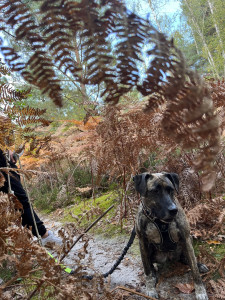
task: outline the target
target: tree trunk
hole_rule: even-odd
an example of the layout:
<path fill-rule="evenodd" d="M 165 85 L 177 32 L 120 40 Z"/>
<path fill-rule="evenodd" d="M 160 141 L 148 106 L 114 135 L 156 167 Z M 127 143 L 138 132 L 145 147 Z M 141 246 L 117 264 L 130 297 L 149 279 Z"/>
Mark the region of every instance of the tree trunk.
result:
<path fill-rule="evenodd" d="M 207 52 L 209 64 L 210 64 L 214 73 L 214 76 L 217 78 L 219 78 L 218 70 L 217 70 L 213 57 L 207 44 L 204 36 L 203 33 L 200 28 L 197 21 L 194 16 L 193 11 L 188 2 L 188 0 L 184 0 L 189 10 L 191 18 L 190 18 L 197 32 L 200 37 L 205 48 Z"/>
<path fill-rule="evenodd" d="M 158 28 L 161 33 L 162 31 L 162 29 L 158 20 L 156 12 L 152 4 L 152 0 L 148 0 L 149 5 L 152 11 L 154 19 Z"/>
<path fill-rule="evenodd" d="M 192 26 L 191 28 L 190 26 L 191 30 L 193 36 L 196 49 L 198 55 L 200 56 L 200 53 L 198 45 L 196 40 L 194 30 L 193 32 Z"/>
<path fill-rule="evenodd" d="M 82 95 L 84 105 L 85 103 L 86 105 L 89 101 L 89 97 L 88 97 L 85 84 L 84 85 L 81 81 L 80 86 L 80 91 Z M 76 39 L 75 37 L 74 41 L 75 49 L 75 53 L 77 64 L 80 66 L 82 66 L 81 62 L 80 57 L 79 51 Z M 84 73 L 82 70 L 82 80 L 84 77 Z"/>
<path fill-rule="evenodd" d="M 214 10 L 213 3 L 209 0 L 207 0 L 212 16 L 214 24 L 214 28 L 215 27 L 219 42 L 220 48 L 221 46 L 222 55 L 224 62 L 224 77 L 225 75 L 225 53 L 223 43 L 221 36 L 219 27 L 216 20 Z"/>

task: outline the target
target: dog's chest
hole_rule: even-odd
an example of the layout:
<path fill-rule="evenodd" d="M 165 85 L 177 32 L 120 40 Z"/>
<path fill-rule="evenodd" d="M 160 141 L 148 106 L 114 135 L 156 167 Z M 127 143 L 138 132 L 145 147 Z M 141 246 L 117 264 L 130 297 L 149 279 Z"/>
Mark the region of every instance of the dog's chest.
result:
<path fill-rule="evenodd" d="M 174 221 L 169 224 L 166 224 L 154 222 L 149 222 L 146 227 L 146 235 L 148 239 L 149 243 L 151 243 L 155 245 L 159 250 L 163 251 L 167 249 L 175 250 L 176 244 L 179 240 L 179 230 L 177 226 L 175 221 Z M 174 243 L 174 248 L 173 246 Z"/>

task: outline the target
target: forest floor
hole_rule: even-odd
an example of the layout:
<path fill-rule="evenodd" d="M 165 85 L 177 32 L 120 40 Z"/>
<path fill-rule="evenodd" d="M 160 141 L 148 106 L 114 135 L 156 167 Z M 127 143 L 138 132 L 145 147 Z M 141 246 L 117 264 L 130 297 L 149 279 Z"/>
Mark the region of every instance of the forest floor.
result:
<path fill-rule="evenodd" d="M 107 272 L 111 268 L 118 257 L 119 257 L 129 238 L 129 235 L 122 235 L 111 238 L 107 238 L 103 235 L 95 235 L 93 232 L 88 234 L 89 241 L 87 249 L 88 254 L 87 254 L 82 262 L 84 269 L 88 273 L 93 274 L 93 270 L 99 274 Z M 111 289 L 114 289 L 120 286 L 130 289 L 137 292 L 145 294 L 145 283 L 143 269 L 139 251 L 137 237 L 134 243 L 121 263 L 109 278 L 104 281 L 109 284 Z M 195 298 L 192 288 L 193 282 L 189 268 L 178 265 L 162 270 L 159 276 L 159 282 L 157 286 L 157 290 L 160 296 L 160 299 L 176 300 L 194 300 Z M 67 266 L 73 268 L 75 259 L 77 258 L 79 251 L 83 246 L 82 240 L 73 248 L 63 262 Z M 47 228 L 51 229 L 56 234 L 63 225 L 62 223 L 54 220 L 54 212 L 52 216 L 42 215 L 42 218 Z M 147 298 L 139 296 L 124 290 L 124 299 L 130 300 L 133 299 L 142 300 Z M 185 294 L 180 291 L 185 289 Z M 179 289 L 174 286 L 178 285 Z"/>

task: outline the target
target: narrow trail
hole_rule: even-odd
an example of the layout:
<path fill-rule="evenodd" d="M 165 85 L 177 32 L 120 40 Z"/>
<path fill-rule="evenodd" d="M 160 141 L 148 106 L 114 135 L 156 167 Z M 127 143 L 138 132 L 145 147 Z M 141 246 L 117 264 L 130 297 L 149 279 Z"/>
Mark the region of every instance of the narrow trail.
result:
<path fill-rule="evenodd" d="M 107 239 L 102 236 L 92 234 L 89 234 L 90 238 L 87 249 L 88 253 L 82 261 L 84 268 L 88 273 L 93 274 L 94 270 L 99 274 L 107 272 L 112 266 L 121 253 L 129 238 L 129 235 L 110 239 Z M 136 246 L 132 245 L 124 259 L 118 267 L 110 277 L 110 285 L 113 289 L 117 286 L 124 286 L 141 293 L 145 293 L 145 282 L 142 263 L 141 261 L 140 254 L 135 254 L 131 247 L 137 248 L 137 243 Z M 192 283 L 192 277 L 189 270 L 180 275 L 174 275 L 172 269 L 171 272 L 167 272 L 166 276 L 159 276 L 159 282 L 157 289 L 161 299 L 168 300 L 195 300 L 194 293 L 188 294 L 181 293 L 175 286 L 177 284 L 186 284 Z M 65 265 L 72 268 L 80 250 L 84 247 L 82 242 L 78 242 L 68 255 L 63 261 Z M 51 220 L 49 216 L 41 216 L 47 228 L 51 229 L 56 234 L 61 227 L 63 226 L 62 223 Z M 139 296 L 133 296 L 133 299 L 142 300 L 147 299 Z M 125 297 L 124 299 L 132 299 Z"/>

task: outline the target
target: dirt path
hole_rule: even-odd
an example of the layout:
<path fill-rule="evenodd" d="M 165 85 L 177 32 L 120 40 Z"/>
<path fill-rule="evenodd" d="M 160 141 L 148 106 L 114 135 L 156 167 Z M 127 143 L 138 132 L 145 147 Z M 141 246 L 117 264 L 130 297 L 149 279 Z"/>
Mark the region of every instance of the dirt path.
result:
<path fill-rule="evenodd" d="M 101 236 L 96 236 L 92 234 L 87 249 L 88 253 L 84 260 L 82 261 L 84 268 L 88 273 L 93 274 L 93 272 L 90 268 L 90 260 L 92 263 L 92 268 L 99 273 L 106 273 L 112 266 L 121 253 L 129 238 L 129 236 L 122 236 L 117 238 L 109 239 L 104 238 Z M 142 264 L 139 252 L 137 249 L 137 240 L 134 245 L 132 245 L 124 259 L 111 276 L 110 281 L 112 288 L 116 286 L 124 286 L 141 293 L 145 293 L 144 277 Z M 182 293 L 174 286 L 179 283 L 184 284 L 192 282 L 191 272 L 187 270 L 180 273 L 183 274 L 178 275 L 170 271 L 165 272 L 159 276 L 159 282 L 157 289 L 161 299 L 176 300 L 194 300 L 195 298 L 194 293 L 188 294 Z M 83 245 L 83 243 L 78 243 L 64 260 L 65 265 L 73 267 L 75 259 Z M 44 221 L 47 228 L 49 228 L 57 234 L 57 231 L 61 228 L 62 224 L 59 222 L 53 222 L 49 217 L 43 216 L 42 218 Z M 146 298 L 140 296 L 131 299 L 145 300 Z"/>

